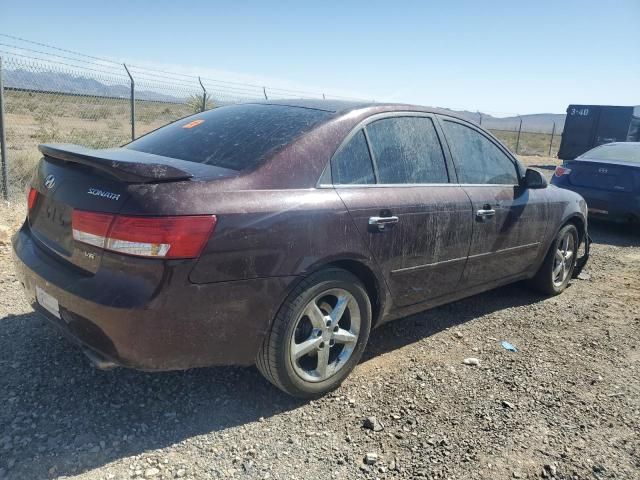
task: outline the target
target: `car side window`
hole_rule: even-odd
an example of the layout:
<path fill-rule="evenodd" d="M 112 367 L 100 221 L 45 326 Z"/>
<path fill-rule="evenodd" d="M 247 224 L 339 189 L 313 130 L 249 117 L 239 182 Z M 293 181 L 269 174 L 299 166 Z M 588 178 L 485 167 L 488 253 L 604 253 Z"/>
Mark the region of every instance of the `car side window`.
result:
<path fill-rule="evenodd" d="M 444 155 L 432 119 L 425 117 L 408 116 L 387 118 L 372 122 L 366 128 L 378 171 L 378 183 L 388 184 L 448 183 L 448 175 Z"/>
<path fill-rule="evenodd" d="M 486 137 L 475 130 L 462 124 L 445 120 L 442 123 L 457 169 L 458 178 L 460 183 L 475 184 L 504 184 L 515 185 L 519 184 L 517 168 L 513 161 L 498 147 Z"/>
<path fill-rule="evenodd" d="M 364 132 L 360 130 L 336 153 L 331 162 L 333 184 L 375 184 L 375 179 L 374 172 L 372 163 Z"/>

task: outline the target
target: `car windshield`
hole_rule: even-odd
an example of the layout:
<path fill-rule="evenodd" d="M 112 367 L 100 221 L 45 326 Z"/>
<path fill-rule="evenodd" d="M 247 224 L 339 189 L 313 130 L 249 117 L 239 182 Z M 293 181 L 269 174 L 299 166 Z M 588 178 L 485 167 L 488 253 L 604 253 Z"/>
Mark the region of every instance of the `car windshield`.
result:
<path fill-rule="evenodd" d="M 133 150 L 240 171 L 254 167 L 263 161 L 267 154 L 277 148 L 285 145 L 301 134 L 308 131 L 315 125 L 329 117 L 330 113 L 322 110 L 281 105 L 253 104 L 244 104 L 217 108 L 185 118 L 154 131 L 130 143 L 125 147 Z"/>
<path fill-rule="evenodd" d="M 620 143 L 602 145 L 586 152 L 577 158 L 581 159 L 606 160 L 613 160 L 631 162 L 640 163 L 640 143 L 632 142 Z"/>

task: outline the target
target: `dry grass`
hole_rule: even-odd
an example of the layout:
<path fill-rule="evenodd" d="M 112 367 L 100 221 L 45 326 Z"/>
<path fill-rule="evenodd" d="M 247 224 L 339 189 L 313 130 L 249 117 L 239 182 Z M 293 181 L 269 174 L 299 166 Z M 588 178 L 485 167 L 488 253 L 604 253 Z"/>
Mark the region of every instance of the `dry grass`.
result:
<path fill-rule="evenodd" d="M 11 234 L 12 234 L 19 229 L 26 215 L 26 200 L 22 201 L 20 197 L 8 202 L 0 199 L 0 227 L 5 227 L 9 228 Z"/>
<path fill-rule="evenodd" d="M 521 132 L 519 146 L 517 139 L 517 132 L 498 130 L 492 130 L 490 131 L 512 151 L 516 152 L 516 146 L 518 146 L 518 154 L 526 156 L 536 155 L 541 156 L 549 156 L 549 147 L 552 140 L 551 134 L 541 133 L 535 133 Z M 551 146 L 551 155 L 556 155 L 560 145 L 561 136 L 557 134 L 553 136 L 553 143 Z"/>
<path fill-rule="evenodd" d="M 121 145 L 130 141 L 131 130 L 129 104 L 129 99 L 112 99 L 87 96 L 74 96 L 59 94 L 8 91 L 5 96 L 6 108 L 9 182 L 9 189 L 11 198 L 21 194 L 40 155 L 37 149 L 38 144 L 51 142 L 72 143 L 97 148 L 105 148 Z M 136 105 L 136 135 L 139 136 L 177 119 L 193 113 L 193 107 L 187 104 L 177 104 L 156 102 L 138 101 Z"/>

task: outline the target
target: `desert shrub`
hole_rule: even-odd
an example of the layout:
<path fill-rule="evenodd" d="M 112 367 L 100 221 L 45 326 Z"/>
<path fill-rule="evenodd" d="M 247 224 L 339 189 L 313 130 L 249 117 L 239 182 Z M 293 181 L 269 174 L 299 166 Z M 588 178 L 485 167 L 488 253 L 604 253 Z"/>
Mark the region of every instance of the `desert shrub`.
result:
<path fill-rule="evenodd" d="M 41 123 L 34 134 L 29 136 L 34 139 L 39 143 L 43 143 L 56 142 L 62 141 L 62 136 L 60 131 L 55 121 L 51 120 L 50 121 Z"/>
<path fill-rule="evenodd" d="M 9 155 L 7 166 L 8 174 L 8 190 L 11 198 L 17 198 L 24 193 L 25 188 L 32 176 L 35 168 L 42 155 L 36 150 L 13 155 Z"/>
<path fill-rule="evenodd" d="M 191 113 L 198 113 L 203 111 L 203 95 L 205 95 L 205 110 L 208 110 L 214 108 L 214 103 L 209 94 L 191 94 L 187 102 L 187 105 L 191 111 Z"/>

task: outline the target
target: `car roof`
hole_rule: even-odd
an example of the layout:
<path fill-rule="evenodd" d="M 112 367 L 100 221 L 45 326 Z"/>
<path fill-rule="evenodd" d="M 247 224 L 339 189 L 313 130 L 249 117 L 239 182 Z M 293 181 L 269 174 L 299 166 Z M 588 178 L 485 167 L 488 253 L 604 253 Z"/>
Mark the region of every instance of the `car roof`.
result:
<path fill-rule="evenodd" d="M 365 108 L 376 104 L 372 102 L 357 101 L 339 100 L 309 99 L 282 99 L 280 100 L 268 100 L 250 103 L 257 103 L 267 105 L 276 105 L 287 106 L 320 110 L 333 113 L 341 113 L 356 109 Z"/>
<path fill-rule="evenodd" d="M 609 146 L 623 145 L 640 146 L 640 142 L 610 142 L 612 143 L 602 144 L 594 148 Z"/>
<path fill-rule="evenodd" d="M 464 119 L 446 110 L 416 105 L 400 103 L 380 103 L 372 101 L 352 100 L 335 100 L 313 99 L 282 99 L 280 100 L 268 100 L 250 103 L 269 105 L 279 105 L 320 110 L 336 114 L 343 114 L 355 110 L 370 108 L 393 111 L 405 108 L 412 111 L 419 111 L 427 113 L 437 113 L 457 118 Z"/>

